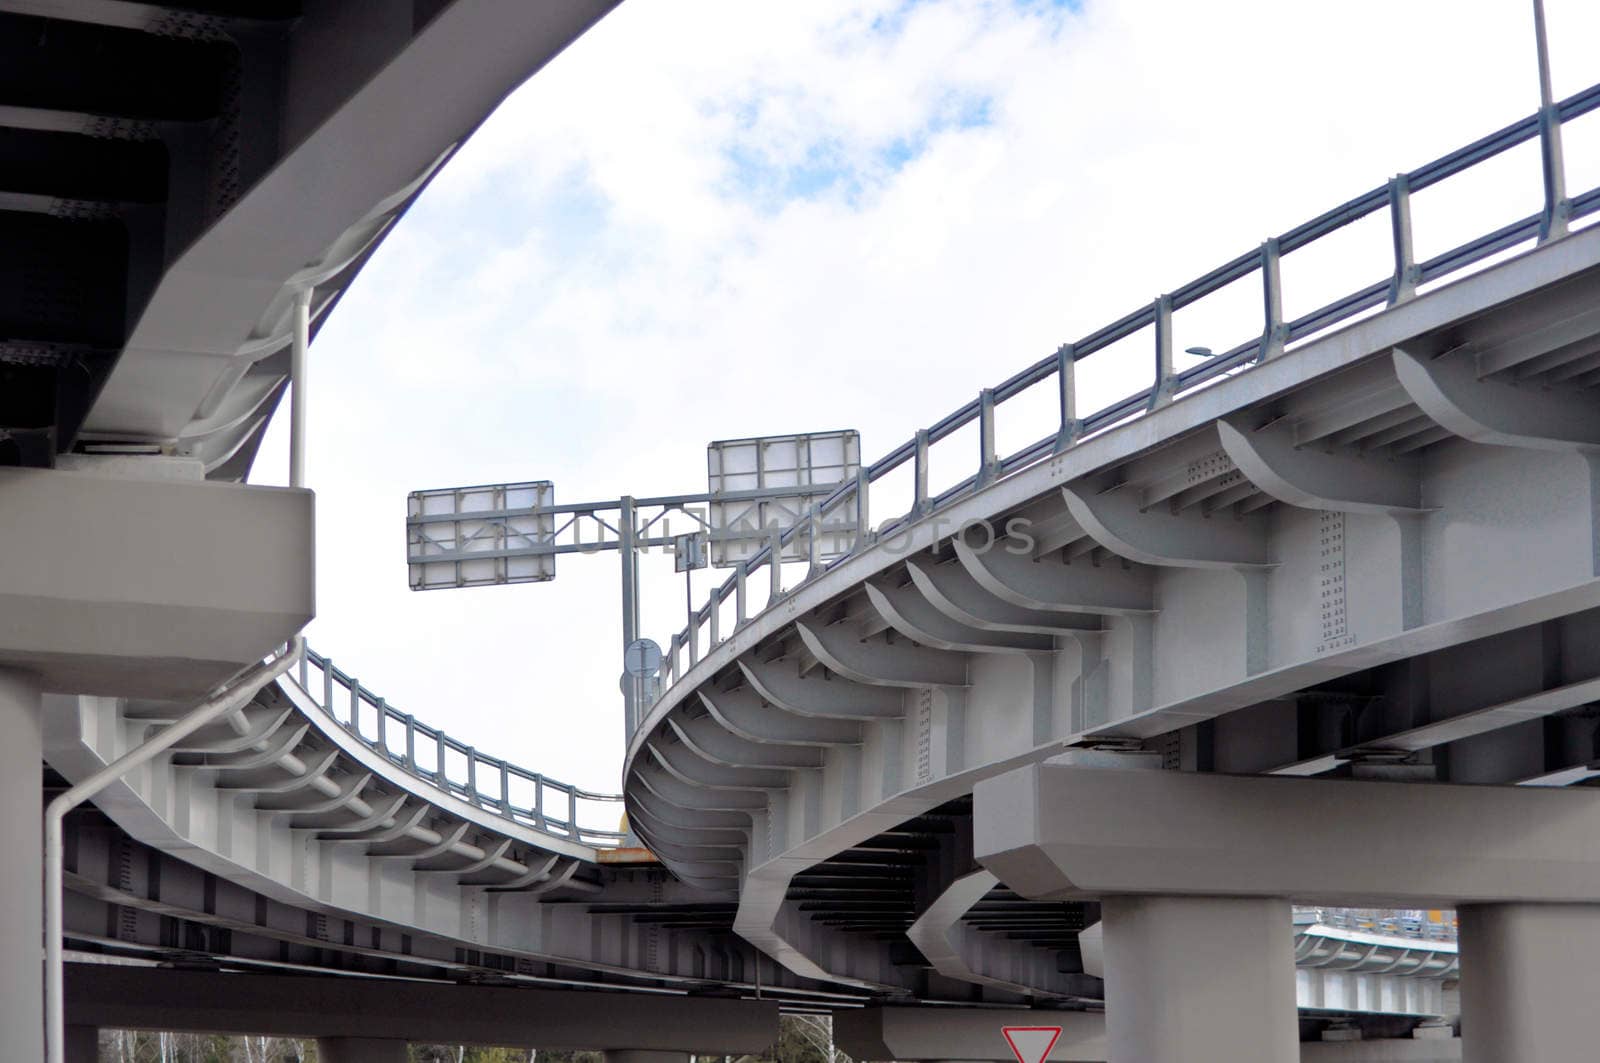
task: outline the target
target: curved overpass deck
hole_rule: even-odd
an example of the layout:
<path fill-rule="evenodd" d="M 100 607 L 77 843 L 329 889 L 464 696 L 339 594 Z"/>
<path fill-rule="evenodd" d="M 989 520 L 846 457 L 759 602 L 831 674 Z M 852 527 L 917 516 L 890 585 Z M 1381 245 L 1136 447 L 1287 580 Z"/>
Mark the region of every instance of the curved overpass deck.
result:
<path fill-rule="evenodd" d="M 1600 431 L 1589 388 L 1600 380 L 1600 230 L 1544 234 L 1539 214 L 1503 226 L 1424 263 L 1410 259 L 1409 195 L 1539 134 L 1531 117 L 1306 223 L 1036 364 L 936 423 L 835 491 L 785 537 L 786 555 L 811 556 L 804 580 L 787 588 L 769 547 L 740 569 L 672 641 L 667 687 L 631 739 L 625 777 L 630 822 L 662 860 L 688 883 L 740 892 L 736 931 L 797 974 L 876 991 L 961 994 L 973 988 L 1072 997 L 1078 971 L 1070 935 L 1014 933 L 968 935 L 970 956 L 931 972 L 889 945 L 973 870 L 969 797 L 977 780 L 1046 758 L 1216 772 L 1382 774 L 1425 780 L 1537 784 L 1588 765 L 1582 707 L 1595 700 L 1600 661 L 1581 647 L 1600 600 L 1591 459 Z M 1396 241 L 1393 276 L 1285 322 L 1277 258 L 1378 210 L 1390 214 Z M 1178 372 L 1171 352 L 1172 315 L 1245 277 L 1262 285 L 1263 332 Z M 1073 408 L 1075 362 L 1141 330 L 1153 337 L 1155 374 L 1150 386 L 1084 419 Z M 996 421 L 1006 401 L 1037 385 L 1059 389 L 1059 430 L 1007 457 L 995 452 Z M 940 494 L 928 491 L 929 449 L 971 425 L 980 443 L 972 475 Z M 869 500 L 897 469 L 914 481 L 912 512 L 871 529 Z M 810 549 L 830 523 L 862 529 L 848 555 L 824 565 Z M 1600 211 L 1599 188 L 1556 205 L 1572 219 Z M 1600 107 L 1600 86 L 1560 104 L 1573 116 Z M 985 975 L 984 967 L 1042 973 L 1018 980 Z M 850 866 L 882 879 L 848 883 Z"/>

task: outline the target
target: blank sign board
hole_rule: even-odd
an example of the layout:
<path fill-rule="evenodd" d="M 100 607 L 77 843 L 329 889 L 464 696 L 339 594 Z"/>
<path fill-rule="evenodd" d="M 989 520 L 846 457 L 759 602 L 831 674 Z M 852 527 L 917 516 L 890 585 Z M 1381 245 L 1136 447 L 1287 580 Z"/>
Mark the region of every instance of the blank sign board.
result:
<path fill-rule="evenodd" d="M 541 481 L 412 492 L 408 497 L 407 538 L 409 579 L 412 590 L 454 588 L 549 581 L 555 577 L 554 532 L 554 514 L 533 512 L 554 504 L 552 482 Z"/>
<path fill-rule="evenodd" d="M 708 446 L 708 487 L 712 498 L 709 508 L 711 563 L 718 567 L 731 567 L 752 556 L 770 540 L 775 527 L 780 533 L 798 523 L 809 505 L 825 493 L 805 488 L 831 489 L 845 481 L 854 479 L 860 466 L 860 436 L 854 429 L 827 432 L 773 436 L 714 442 Z M 854 545 L 854 529 L 844 513 L 831 514 L 817 536 L 819 561 L 843 555 Z M 784 547 L 784 560 L 799 560 L 808 556 L 809 546 L 800 534 Z M 737 493 L 795 487 L 795 493 L 756 499 L 738 499 Z"/>

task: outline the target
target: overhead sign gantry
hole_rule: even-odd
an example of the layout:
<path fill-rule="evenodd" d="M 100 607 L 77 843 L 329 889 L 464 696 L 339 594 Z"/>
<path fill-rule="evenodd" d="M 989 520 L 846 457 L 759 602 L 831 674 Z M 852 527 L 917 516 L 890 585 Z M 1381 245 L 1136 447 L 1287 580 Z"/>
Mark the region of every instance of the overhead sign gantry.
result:
<path fill-rule="evenodd" d="M 553 482 L 541 481 L 423 490 L 409 494 L 406 527 L 409 584 L 414 591 L 546 582 L 555 578 L 557 556 L 615 551 L 620 554 L 625 732 L 630 736 L 652 694 L 662 658 L 660 646 L 640 636 L 638 555 L 656 549 L 671 553 L 692 600 L 692 571 L 704 567 L 735 568 L 766 546 L 778 542 L 783 561 L 829 560 L 847 553 L 853 543 L 855 524 L 830 522 L 813 530 L 814 544 L 797 535 L 782 543 L 784 533 L 804 521 L 811 504 L 859 474 L 861 442 L 855 429 L 713 441 L 707 448 L 708 485 L 702 493 L 557 504 Z M 672 534 L 671 515 L 687 516 L 694 528 L 688 533 Z"/>

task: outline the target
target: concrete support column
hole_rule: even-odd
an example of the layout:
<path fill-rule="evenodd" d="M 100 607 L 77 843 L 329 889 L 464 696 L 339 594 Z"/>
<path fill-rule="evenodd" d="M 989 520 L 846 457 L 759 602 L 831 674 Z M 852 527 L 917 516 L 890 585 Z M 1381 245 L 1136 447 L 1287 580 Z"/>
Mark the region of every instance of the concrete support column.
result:
<path fill-rule="evenodd" d="M 668 1051 L 642 1050 L 607 1050 L 603 1052 L 604 1063 L 690 1063 L 690 1054 Z"/>
<path fill-rule="evenodd" d="M 32 678 L 23 673 L 0 670 L 0 786 L 0 851 L 6 855 L 0 862 L 0 1030 L 5 1031 L 5 1057 L 20 1060 L 43 1059 L 43 907 L 42 884 L 43 815 L 41 781 L 42 748 L 39 689 Z"/>
<path fill-rule="evenodd" d="M 1462 906 L 1459 910 L 1463 1063 L 1555 1063 L 1593 1057 L 1594 957 L 1600 953 L 1600 905 L 1507 903 Z"/>
<path fill-rule="evenodd" d="M 1287 901 L 1273 899 L 1146 896 L 1105 897 L 1102 908 L 1108 1063 L 1151 1063 L 1158 1060 L 1227 1060 L 1231 1063 L 1278 1063 L 1299 1058 L 1291 911 Z"/>
<path fill-rule="evenodd" d="M 64 1047 L 65 1063 L 98 1063 L 99 1029 L 93 1026 L 77 1025 L 68 1024 L 65 1028 Z"/>
<path fill-rule="evenodd" d="M 317 1040 L 319 1063 L 406 1063 L 408 1042 L 395 1039 L 356 1037 L 324 1037 Z"/>

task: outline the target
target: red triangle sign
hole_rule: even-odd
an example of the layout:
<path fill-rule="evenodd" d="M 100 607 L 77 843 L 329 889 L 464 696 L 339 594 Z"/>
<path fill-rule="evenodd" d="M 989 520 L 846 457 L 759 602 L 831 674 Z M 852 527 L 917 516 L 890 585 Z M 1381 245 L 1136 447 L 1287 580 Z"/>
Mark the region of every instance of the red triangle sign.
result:
<path fill-rule="evenodd" d="M 1058 1026 L 1010 1026 L 1001 1029 L 1019 1063 L 1044 1063 L 1061 1033 L 1062 1028 Z"/>

